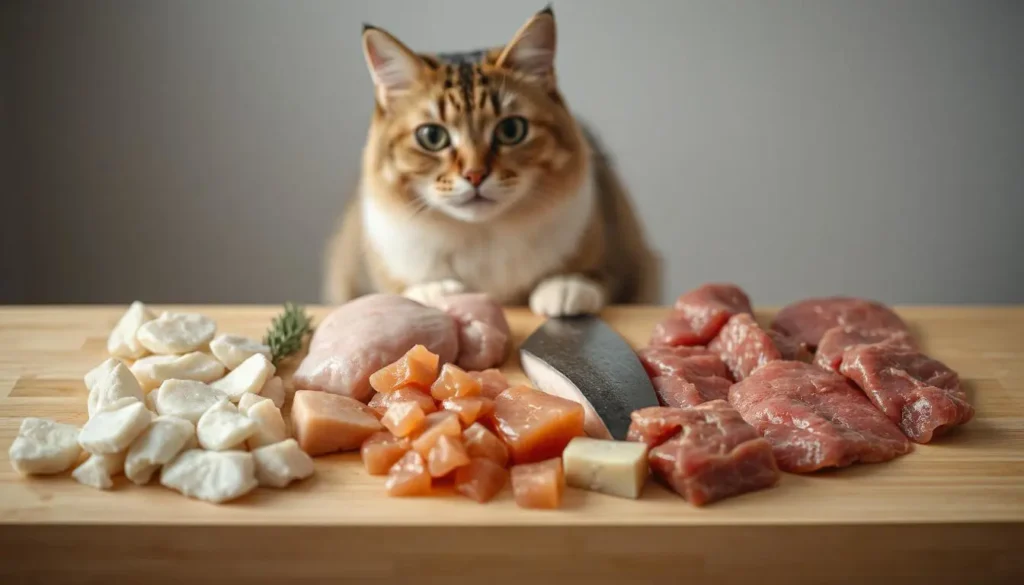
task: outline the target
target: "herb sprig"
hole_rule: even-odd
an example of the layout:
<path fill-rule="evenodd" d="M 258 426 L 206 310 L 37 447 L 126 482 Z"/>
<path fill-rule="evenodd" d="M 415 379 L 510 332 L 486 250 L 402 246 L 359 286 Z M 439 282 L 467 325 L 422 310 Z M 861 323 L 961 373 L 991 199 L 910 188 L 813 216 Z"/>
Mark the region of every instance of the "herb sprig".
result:
<path fill-rule="evenodd" d="M 311 319 L 305 312 L 304 308 L 288 301 L 284 306 L 284 312 L 273 319 L 270 327 L 264 339 L 264 344 L 270 347 L 272 363 L 276 366 L 283 360 L 301 350 L 305 336 L 312 333 L 313 329 Z"/>

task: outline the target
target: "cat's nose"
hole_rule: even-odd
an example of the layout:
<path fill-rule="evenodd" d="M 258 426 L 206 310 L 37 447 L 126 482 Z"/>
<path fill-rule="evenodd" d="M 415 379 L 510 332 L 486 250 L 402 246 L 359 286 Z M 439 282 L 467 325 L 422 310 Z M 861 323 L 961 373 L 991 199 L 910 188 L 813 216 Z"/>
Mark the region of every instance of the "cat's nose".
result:
<path fill-rule="evenodd" d="M 482 168 L 477 169 L 469 169 L 463 172 L 464 178 L 471 183 L 473 187 L 479 187 L 489 174 L 489 170 Z"/>

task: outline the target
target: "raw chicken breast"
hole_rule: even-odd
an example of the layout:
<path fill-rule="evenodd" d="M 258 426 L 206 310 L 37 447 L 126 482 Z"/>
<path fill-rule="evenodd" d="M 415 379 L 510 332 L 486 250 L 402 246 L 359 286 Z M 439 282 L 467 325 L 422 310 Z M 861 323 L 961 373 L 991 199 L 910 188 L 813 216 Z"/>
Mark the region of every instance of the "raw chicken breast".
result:
<path fill-rule="evenodd" d="M 473 423 L 462 434 L 462 439 L 468 454 L 473 458 L 487 458 L 504 468 L 508 464 L 509 454 L 508 449 L 504 442 L 488 429 L 479 423 Z"/>
<path fill-rule="evenodd" d="M 514 463 L 529 463 L 560 456 L 565 447 L 573 437 L 584 435 L 584 410 L 581 404 L 524 386 L 518 386 L 504 391 L 495 398 L 494 419 L 498 433 L 508 446 Z"/>
<path fill-rule="evenodd" d="M 361 457 L 367 472 L 371 475 L 385 475 L 396 462 L 411 449 L 410 441 L 406 438 L 398 438 L 388 432 L 376 432 L 364 441 L 361 447 Z"/>
<path fill-rule="evenodd" d="M 501 306 L 487 295 L 480 293 L 468 293 L 441 297 L 434 305 L 452 316 L 459 324 L 459 352 L 457 360 L 458 365 L 469 370 L 480 370 L 499 365 L 505 361 L 511 338 L 509 326 Z"/>
<path fill-rule="evenodd" d="M 384 430 L 373 410 L 366 405 L 349 397 L 317 391 L 298 390 L 293 397 L 291 415 L 295 437 L 303 451 L 312 456 L 320 455 L 333 452 L 359 449 L 364 440 L 376 432 Z"/>
<path fill-rule="evenodd" d="M 492 399 L 505 390 L 510 387 L 508 380 L 500 370 L 491 368 L 486 370 L 470 372 L 468 373 L 481 384 L 481 395 Z"/>
<path fill-rule="evenodd" d="M 297 368 L 293 380 L 296 388 L 318 390 L 352 397 L 365 403 L 374 395 L 368 380 L 374 372 L 396 361 L 415 345 L 421 345 L 438 356 L 441 363 L 453 362 L 458 353 L 458 333 L 455 321 L 442 311 L 422 305 L 399 295 L 375 294 L 358 298 L 335 309 L 318 326 L 310 342 L 309 352 Z"/>
<path fill-rule="evenodd" d="M 437 377 L 439 358 L 421 345 L 416 345 L 396 361 L 373 373 L 369 379 L 370 385 L 376 392 L 388 394 L 400 389 L 409 388 L 425 391 L 429 389 Z"/>
<path fill-rule="evenodd" d="M 419 453 L 425 460 L 428 456 L 430 451 L 442 436 L 461 437 L 462 430 L 458 416 L 454 413 L 442 411 L 427 415 L 424 426 L 412 439 L 412 449 Z"/>
<path fill-rule="evenodd" d="M 427 495 L 431 490 L 431 477 L 427 471 L 426 464 L 423 458 L 416 451 L 409 451 L 393 465 L 389 471 L 385 484 L 386 490 L 389 496 L 397 497 Z"/>
<path fill-rule="evenodd" d="M 389 394 L 377 393 L 370 401 L 367 405 L 383 417 L 389 407 L 395 403 L 400 402 L 414 402 L 418 404 L 425 414 L 434 413 L 437 409 L 435 402 L 429 395 L 422 391 L 411 388 L 401 388 Z"/>
<path fill-rule="evenodd" d="M 565 480 L 561 458 L 554 458 L 534 463 L 515 465 L 511 470 L 510 474 L 514 498 L 517 505 L 522 508 L 551 509 L 560 507 L 565 488 Z"/>
<path fill-rule="evenodd" d="M 503 489 L 508 480 L 509 475 L 504 467 L 487 458 L 473 458 L 469 464 L 455 470 L 455 489 L 463 495 L 480 503 L 488 502 Z"/>
<path fill-rule="evenodd" d="M 458 468 L 469 464 L 470 459 L 460 438 L 445 435 L 440 437 L 430 451 L 427 459 L 428 471 L 432 477 L 440 478 Z"/>
<path fill-rule="evenodd" d="M 381 424 L 397 437 L 406 437 L 419 430 L 425 423 L 425 415 L 421 407 L 416 402 L 397 402 L 389 407 L 386 413 L 380 420 Z"/>
<path fill-rule="evenodd" d="M 454 397 L 443 401 L 441 406 L 443 410 L 449 411 L 458 414 L 460 421 L 464 427 L 468 427 L 480 419 L 487 419 L 493 414 L 494 408 L 494 400 L 480 396 L 469 396 L 467 397 Z"/>
<path fill-rule="evenodd" d="M 453 364 L 445 364 L 436 380 L 431 386 L 430 391 L 433 398 L 439 401 L 454 397 L 463 397 L 476 396 L 481 393 L 481 384 L 477 379 Z"/>

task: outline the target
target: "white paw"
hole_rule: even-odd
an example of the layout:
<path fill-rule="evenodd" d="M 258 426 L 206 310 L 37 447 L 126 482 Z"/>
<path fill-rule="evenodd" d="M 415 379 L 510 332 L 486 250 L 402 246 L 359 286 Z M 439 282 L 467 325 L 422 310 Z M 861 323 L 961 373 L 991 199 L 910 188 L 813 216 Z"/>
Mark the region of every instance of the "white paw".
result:
<path fill-rule="evenodd" d="M 441 298 L 450 295 L 459 294 L 465 292 L 466 288 L 462 283 L 452 279 L 447 279 L 412 286 L 405 289 L 403 295 L 408 298 L 428 306 L 439 302 Z"/>
<path fill-rule="evenodd" d="M 549 317 L 558 317 L 591 314 L 599 313 L 605 303 L 605 296 L 602 287 L 590 280 L 581 276 L 571 275 L 551 277 L 541 282 L 530 295 L 529 304 L 532 311 L 537 314 Z"/>

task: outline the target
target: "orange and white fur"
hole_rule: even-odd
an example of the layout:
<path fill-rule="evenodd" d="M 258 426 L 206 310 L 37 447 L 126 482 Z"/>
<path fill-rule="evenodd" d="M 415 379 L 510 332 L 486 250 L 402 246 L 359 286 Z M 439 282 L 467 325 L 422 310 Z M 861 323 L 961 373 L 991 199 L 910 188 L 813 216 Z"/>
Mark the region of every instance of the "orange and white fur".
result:
<path fill-rule="evenodd" d="M 485 292 L 507 306 L 528 304 L 534 312 L 548 317 L 598 313 L 606 304 L 656 303 L 659 297 L 656 259 L 649 249 L 630 202 L 604 154 L 571 113 L 557 87 L 555 72 L 556 27 L 553 12 L 548 8 L 532 17 L 505 47 L 458 55 L 417 54 L 382 29 L 366 26 L 363 33 L 364 54 L 375 86 L 375 108 L 364 153 L 361 181 L 327 247 L 323 300 L 334 305 L 371 292 L 399 293 L 424 302 L 444 294 L 466 291 Z"/>

